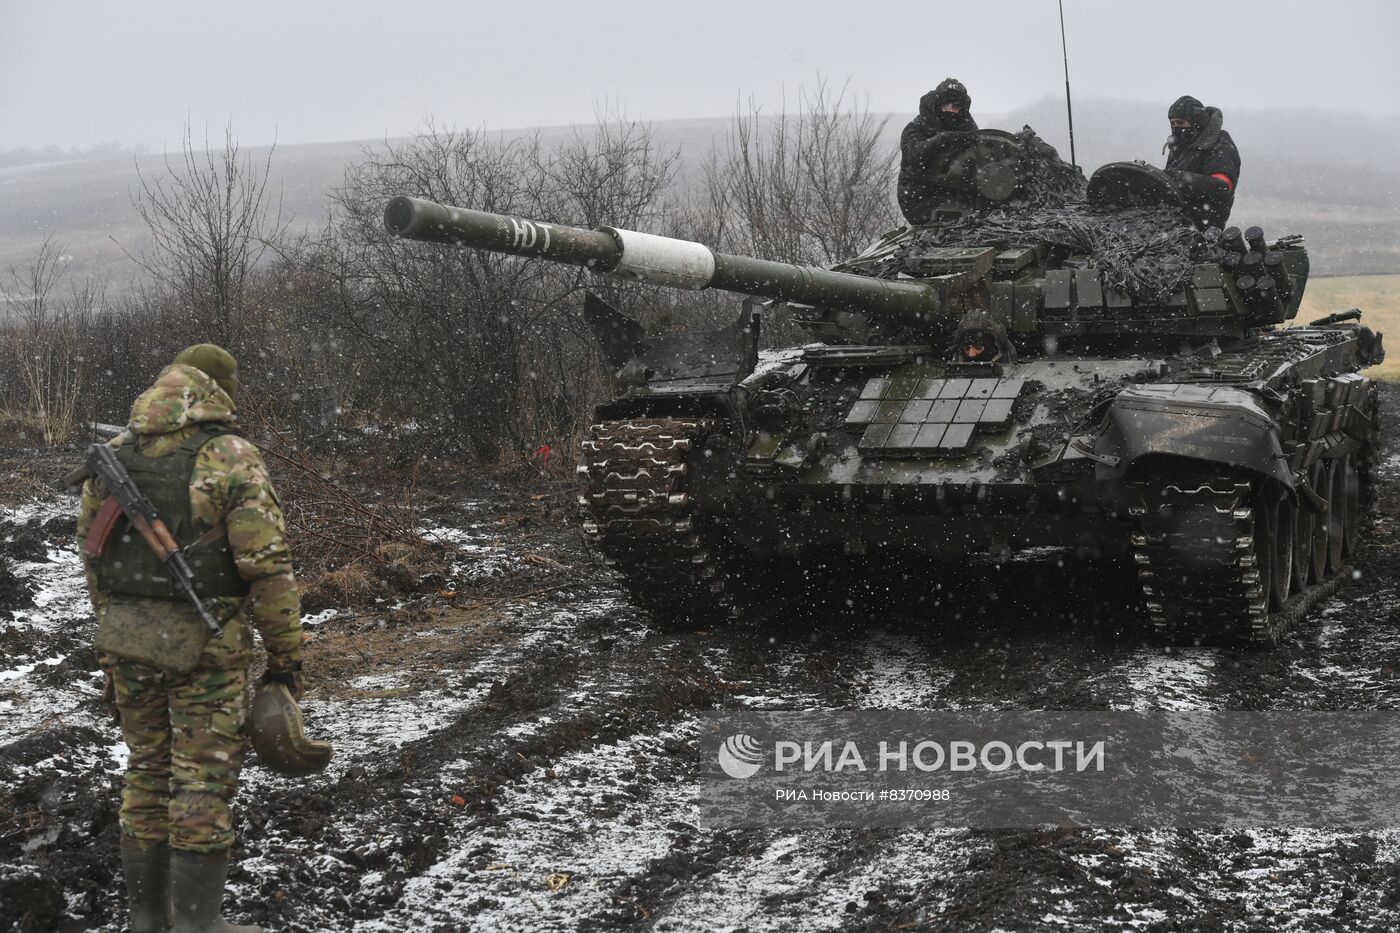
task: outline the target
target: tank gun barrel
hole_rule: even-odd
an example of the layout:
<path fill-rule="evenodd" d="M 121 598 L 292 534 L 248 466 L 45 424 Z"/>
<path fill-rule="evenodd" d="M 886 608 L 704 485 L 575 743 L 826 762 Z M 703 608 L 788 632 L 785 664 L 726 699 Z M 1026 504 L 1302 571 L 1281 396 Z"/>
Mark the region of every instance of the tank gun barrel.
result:
<path fill-rule="evenodd" d="M 936 317 L 942 306 L 940 291 L 931 285 L 886 280 L 718 252 L 691 241 L 608 227 L 590 230 L 449 206 L 418 198 L 396 197 L 385 208 L 385 224 L 390 233 L 412 240 L 458 244 L 480 249 L 586 267 L 595 273 L 664 286 L 694 290 L 715 289 L 831 309 L 922 318 Z"/>

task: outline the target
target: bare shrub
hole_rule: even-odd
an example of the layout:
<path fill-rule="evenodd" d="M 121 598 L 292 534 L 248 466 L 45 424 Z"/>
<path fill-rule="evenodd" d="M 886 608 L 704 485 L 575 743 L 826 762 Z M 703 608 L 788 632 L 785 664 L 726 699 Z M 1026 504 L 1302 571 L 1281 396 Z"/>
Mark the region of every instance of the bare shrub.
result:
<path fill-rule="evenodd" d="M 835 92 L 821 79 L 812 93 L 800 89 L 796 113 L 781 111 L 765 130 L 756 107 L 736 116 L 724 150 L 713 153 L 703 166 L 703 189 L 691 206 L 696 232 L 721 249 L 778 261 L 825 266 L 855 254 L 881 233 L 899 224 L 892 196 L 895 173 L 895 153 L 882 147 L 881 136 L 889 117 L 876 117 L 867 104 L 850 101 L 847 87 Z"/>
<path fill-rule="evenodd" d="M 267 191 L 274 145 L 261 165 L 241 154 L 231 124 L 225 127 L 223 150 L 213 150 L 206 135 L 203 151 L 195 150 L 190 125 L 185 123 L 179 166 L 166 153 L 163 174 L 148 174 L 136 163 L 140 189 L 132 203 L 151 233 L 154 253 L 132 258 L 166 293 L 164 298 L 180 303 L 188 322 L 208 340 L 229 347 L 237 346 L 244 333 L 247 313 L 257 302 L 253 291 L 255 272 L 269 245 L 283 233 L 280 205 L 275 212 Z"/>
<path fill-rule="evenodd" d="M 13 319 L 5 331 L 9 375 L 5 393 L 16 397 L 12 407 L 19 408 L 19 420 L 32 424 L 45 444 L 61 443 L 71 437 L 80 419 L 87 373 L 85 353 L 89 351 L 93 318 L 102 298 L 102 287 L 93 281 L 74 285 L 68 297 L 60 299 L 55 292 L 65 273 L 63 250 L 46 237 L 33 261 L 23 268 L 10 267 Z"/>
<path fill-rule="evenodd" d="M 301 259 L 313 271 L 312 300 L 301 308 L 328 325 L 358 366 L 352 404 L 419 426 L 413 440 L 444 453 L 469 452 L 481 463 L 497 463 L 505 452 L 527 454 L 545 443 L 563 446 L 575 436 L 605 381 L 579 314 L 584 286 L 614 293 L 621 303 L 638 300 L 597 282 L 583 270 L 456 247 L 403 242 L 384 235 L 381 212 L 388 198 L 406 194 L 477 209 L 573 224 L 655 225 L 663 215 L 662 197 L 674 176 L 676 153 L 659 151 L 647 126 L 607 119 L 593 132 L 578 131 L 558 148 L 545 148 L 538 136 L 504 142 L 481 132 L 461 132 L 429 126 L 413 141 L 370 151 L 333 197 L 341 217 L 319 242 L 308 246 Z"/>
<path fill-rule="evenodd" d="M 241 406 L 243 424 L 251 441 L 261 450 L 276 473 L 288 527 L 296 538 L 315 545 L 314 552 L 321 567 L 347 566 L 359 563 L 381 563 L 387 555 L 423 554 L 430 548 L 417 532 L 413 508 L 413 473 L 399 495 L 381 498 L 371 505 L 339 483 L 306 450 L 267 416 L 261 405 L 250 396 Z"/>

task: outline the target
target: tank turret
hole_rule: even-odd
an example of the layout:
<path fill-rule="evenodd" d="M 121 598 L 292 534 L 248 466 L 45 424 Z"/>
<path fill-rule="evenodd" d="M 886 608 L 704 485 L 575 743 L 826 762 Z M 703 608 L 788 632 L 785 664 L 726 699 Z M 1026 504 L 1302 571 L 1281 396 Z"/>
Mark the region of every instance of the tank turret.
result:
<path fill-rule="evenodd" d="M 690 290 L 715 289 L 803 306 L 797 319 L 831 342 L 940 342 L 969 311 L 988 311 L 1015 341 L 1034 342 L 1048 336 L 1136 343 L 1154 339 L 1233 337 L 1295 317 L 1310 267 L 1300 238 L 1283 238 L 1269 245 L 1254 227 L 1242 258 L 1215 232 L 1199 232 L 1182 220 L 1171 230 L 1174 191 L 1154 168 L 1137 163 L 1114 163 L 1099 170 L 1089 182 L 1087 208 L 1075 214 L 1062 206 L 1024 210 L 1011 202 L 990 213 L 969 213 L 940 224 L 892 230 L 863 253 L 828 270 L 719 252 L 699 243 L 612 227 L 583 229 L 399 196 L 387 203 L 385 227 L 400 238 L 445 243 L 585 267 L 602 276 Z M 1095 215 L 1115 222 L 1119 215 L 1136 221 L 1140 243 L 1121 233 L 1125 225 L 1103 221 L 1103 234 L 1091 229 Z M 1197 256 L 1175 256 L 1175 279 L 1163 270 L 1163 252 L 1186 241 Z M 980 167 L 1000 178 L 1013 170 L 1003 151 L 1001 160 Z M 1075 234 L 1100 249 L 1098 254 L 1075 248 Z M 1040 223 L 1016 226 L 1026 216 Z"/>

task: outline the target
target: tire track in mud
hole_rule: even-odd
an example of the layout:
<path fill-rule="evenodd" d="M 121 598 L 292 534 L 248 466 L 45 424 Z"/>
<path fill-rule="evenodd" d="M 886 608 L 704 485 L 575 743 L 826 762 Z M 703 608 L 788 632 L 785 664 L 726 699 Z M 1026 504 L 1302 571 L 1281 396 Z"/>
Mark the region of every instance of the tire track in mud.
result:
<path fill-rule="evenodd" d="M 913 897 L 906 889 L 939 884 L 940 875 L 967 859 L 966 831 L 864 831 L 790 832 L 745 830 L 713 832 L 698 850 L 689 834 L 678 837 L 675 853 L 653 866 L 652 876 L 634 879 L 625 887 L 620 900 L 646 906 L 641 911 L 613 910 L 594 915 L 580 928 L 603 930 L 626 924 L 682 933 L 716 930 L 777 931 L 811 931 L 847 928 L 853 917 L 871 904 L 901 903 Z M 799 663 L 785 665 L 784 671 L 819 672 L 821 683 L 807 683 L 810 696 L 826 685 L 822 708 L 847 709 L 917 708 L 936 705 L 953 672 L 928 653 L 919 639 L 882 629 L 854 632 L 817 633 L 796 650 L 808 655 Z M 776 702 L 746 703 L 750 708 L 785 709 Z M 670 883 L 679 867 L 684 869 L 683 884 Z M 783 689 L 803 688 L 784 677 Z"/>
<path fill-rule="evenodd" d="M 665 773 L 648 781 L 623 769 L 621 784 L 609 786 L 613 773 L 593 774 L 591 788 L 605 797 L 634 798 L 631 823 L 619 824 L 617 813 L 603 812 L 593 838 L 579 840 L 574 852 L 596 851 L 597 832 L 637 838 L 636 825 L 671 823 L 682 802 L 673 791 L 693 769 L 693 743 L 682 738 L 688 717 L 719 702 L 736 705 L 773 660 L 772 647 L 746 630 L 670 638 L 649 634 L 634 615 L 620 619 L 612 612 L 563 629 L 536 618 L 518 623 L 533 644 L 480 701 L 428 735 L 398 745 L 393 764 L 352 765 L 335 785 L 285 790 L 269 785 L 267 799 L 246 801 L 247 845 L 279 855 L 243 861 L 238 901 L 255 919 L 268 920 L 269 895 L 304 905 L 315 898 L 291 868 L 312 853 L 278 821 L 278 814 L 306 814 L 295 828 L 318 851 L 329 851 L 341 865 L 325 866 L 315 884 L 324 885 L 330 872 L 353 889 L 353 874 L 368 872 L 360 893 L 332 907 L 324 922 L 348 912 L 368 929 L 386 929 L 430 904 L 427 888 L 443 903 L 457 903 L 457 892 L 477 886 L 492 843 L 522 812 L 552 799 L 568 775 L 601 770 L 617 744 L 662 750 L 673 760 Z M 681 831 L 653 845 L 654 863 L 671 857 L 690 826 L 681 823 Z M 631 856 L 608 869 L 618 881 L 653 870 Z M 795 684 L 825 681 L 820 663 L 808 673 L 793 667 Z M 514 911 L 529 903 L 528 881 L 514 889 Z M 538 848 L 568 852 L 561 843 L 540 837 Z M 348 805 L 358 814 L 353 820 L 336 819 L 335 811 Z M 547 923 L 549 912 L 532 915 L 531 924 Z M 376 839 L 373 845 L 354 845 L 356 836 Z M 612 882 L 595 877 L 580 880 L 596 886 Z M 550 637 L 539 638 L 541 623 Z"/>
<path fill-rule="evenodd" d="M 750 830 L 706 831 L 687 823 L 673 824 L 663 848 L 631 875 L 618 879 L 608 902 L 563 929 L 600 930 L 635 927 L 680 930 L 759 929 L 764 915 L 723 906 L 726 900 L 742 901 L 739 890 L 760 898 L 766 885 L 776 891 L 788 887 L 794 872 L 820 878 L 830 874 L 829 862 L 847 847 L 836 841 L 824 855 L 813 842 L 788 835 Z M 714 632 L 715 642 L 705 654 L 721 677 L 734 688 L 717 698 L 717 708 L 770 710 L 836 708 L 849 704 L 861 686 L 843 666 L 853 632 L 844 628 L 796 632 L 777 627 L 765 637 L 753 626 Z M 687 745 L 676 775 L 677 783 L 691 784 L 699 777 L 693 743 Z M 798 929 L 779 913 L 772 929 Z M 691 896 L 692 892 L 713 892 L 716 897 Z"/>
<path fill-rule="evenodd" d="M 783 854 L 794 838 L 759 832 L 702 832 L 683 820 L 667 820 L 667 813 L 690 803 L 688 793 L 678 798 L 673 791 L 694 779 L 693 737 L 676 746 L 669 783 L 652 781 L 636 804 L 636 813 L 626 822 L 667 826 L 665 834 L 618 828 L 617 821 L 596 828 L 588 843 L 588 853 L 612 851 L 614 835 L 639 845 L 648 857 L 639 864 L 630 845 L 628 858 L 612 858 L 609 877 L 586 879 L 598 885 L 587 897 L 567 906 L 553 900 L 554 910 L 537 904 L 529 923 L 539 929 L 573 929 L 579 904 L 594 904 L 578 927 L 584 929 L 656 922 L 684 928 L 689 921 L 684 911 L 672 916 L 674 899 L 699 886 L 725 891 L 740 877 L 754 883 L 753 865 L 786 865 L 792 858 Z M 854 696 L 867 686 L 842 668 L 852 642 L 864 645 L 864 635 L 840 629 L 827 633 L 757 637 L 743 628 L 652 643 L 659 653 L 676 650 L 678 645 L 692 644 L 726 689 L 715 697 L 716 705 L 729 708 L 838 708 L 855 705 Z M 811 866 L 814 876 L 828 877 L 832 870 L 827 863 L 851 852 L 850 843 L 834 835 L 829 854 L 816 856 L 811 842 L 799 839 L 802 863 Z M 710 906 L 702 906 L 693 923 L 696 929 L 711 929 L 716 919 Z M 683 715 L 674 727 L 683 736 L 689 722 Z M 656 740 L 655 733 L 626 740 L 634 743 Z M 443 866 L 441 870 L 463 877 L 460 866 Z M 594 810 L 574 816 L 592 821 Z M 571 765 L 555 763 L 551 772 Z M 591 762 L 593 756 L 586 752 L 580 757 Z"/>
<path fill-rule="evenodd" d="M 654 706 L 647 694 L 657 681 L 627 681 L 628 673 L 640 667 L 671 669 L 662 679 L 674 682 L 676 667 L 692 673 L 707 666 L 719 691 L 705 701 L 681 709 L 668 727 L 665 716 L 647 724 L 655 728 L 619 739 L 616 748 L 651 749 L 651 768 L 644 780 L 634 781 L 627 767 L 618 768 L 610 734 L 595 729 L 578 752 L 560 755 L 562 747 L 552 750 L 545 769 L 525 769 L 504 785 L 493 806 L 459 834 L 463 844 L 443 844 L 444 856 L 409 882 L 399 902 L 363 930 L 389 929 L 418 914 L 447 918 L 468 909 L 476 917 L 495 917 L 506 925 L 524 909 L 533 929 L 573 929 L 580 915 L 592 915 L 581 927 L 649 921 L 678 889 L 677 879 L 693 885 L 735 861 L 745 864 L 768 850 L 764 833 L 703 833 L 674 814 L 694 808 L 683 786 L 694 777 L 693 735 L 687 735 L 690 713 L 714 703 L 735 708 L 804 708 L 847 704 L 855 684 L 837 670 L 837 653 L 808 639 L 768 640 L 740 628 L 705 635 L 643 639 L 633 656 L 606 677 L 613 698 L 632 708 Z M 579 877 L 568 886 L 579 895 L 541 898 L 538 878 L 515 878 L 509 860 L 485 865 L 511 835 L 515 837 L 507 847 L 525 862 L 575 868 Z M 566 680 L 570 697 L 589 693 L 588 676 Z M 568 812 L 568 817 L 543 826 L 536 818 L 540 810 Z M 593 770 L 582 793 L 560 783 Z M 556 703 L 550 703 L 550 723 L 535 731 L 536 736 L 556 728 Z M 534 811 L 521 833 L 521 807 Z M 521 734 L 520 727 L 542 718 L 496 730 Z M 574 822 L 590 827 L 581 841 Z M 619 799 L 626 801 L 624 816 L 612 805 Z M 665 773 L 657 773 L 656 761 L 665 763 Z M 460 770 L 449 764 L 443 773 Z"/>
<path fill-rule="evenodd" d="M 276 866 L 255 865 L 258 890 L 247 900 L 250 913 L 257 914 L 268 888 L 290 890 L 301 905 L 316 901 L 314 889 L 327 879 L 301 883 L 286 870 L 312 847 L 333 850 L 345 867 L 337 872 L 353 893 L 355 873 L 369 874 L 343 905 L 334 905 L 324 920 L 332 929 L 345 912 L 365 920 L 396 906 L 407 882 L 432 868 L 455 841 L 459 830 L 492 818 L 501 792 L 563 754 L 638 731 L 645 714 L 703 701 L 703 685 L 673 669 L 660 667 L 642 684 L 620 671 L 618 656 L 606 648 L 585 651 L 583 638 L 594 625 L 586 619 L 574 633 L 557 631 L 528 616 L 515 625 L 523 649 L 507 652 L 501 673 L 479 701 L 458 710 L 426 735 L 398 744 L 391 760 L 355 762 L 331 787 L 287 789 L 275 783 L 265 801 L 248 801 L 244 807 L 250 827 L 265 826 L 248 834 L 248 842 L 278 853 Z M 632 710 L 588 706 L 589 688 L 601 685 L 615 694 L 630 694 Z M 295 839 L 285 826 L 266 826 L 281 814 L 309 814 L 314 823 L 306 840 Z M 356 813 L 353 822 L 339 817 L 345 808 Z"/>
<path fill-rule="evenodd" d="M 624 922 L 665 930 L 889 928 L 893 923 L 943 923 L 956 930 L 972 914 L 992 906 L 980 892 L 975 911 L 949 877 L 991 863 L 985 854 L 1009 846 L 1025 846 L 1033 834 L 955 830 L 853 830 L 818 833 L 745 832 L 716 834 L 698 856 L 664 859 L 653 869 L 660 883 L 637 877 L 624 888 L 621 899 L 647 905 L 645 912 L 605 912 L 590 919 L 598 929 Z M 994 625 L 962 635 L 943 632 L 926 620 L 905 618 L 897 628 L 816 630 L 809 643 L 784 647 L 781 684 L 754 686 L 744 705 L 760 709 L 813 708 L 812 702 L 783 703 L 784 691 L 833 709 L 1104 708 L 1138 669 L 1156 667 L 1156 653 L 1069 629 L 1027 637 Z M 1157 677 L 1197 684 L 1203 679 L 1193 658 Z M 820 671 L 821 683 L 794 681 L 792 673 Z M 693 841 L 683 836 L 678 849 L 693 850 Z M 800 904 L 805 919 L 798 924 L 792 913 Z"/>
<path fill-rule="evenodd" d="M 568 853 L 574 863 L 585 862 L 601 851 L 607 873 L 590 879 L 595 888 L 572 903 L 552 901 L 529 914 L 532 929 L 606 929 L 663 922 L 676 898 L 716 877 L 718 890 L 730 888 L 731 874 L 753 879 L 751 866 L 784 861 L 769 854 L 774 835 L 749 831 L 705 832 L 675 814 L 684 813 L 693 819 L 693 795 L 689 786 L 696 776 L 693 721 L 688 714 L 679 718 L 664 739 L 672 744 L 667 781 L 652 780 L 639 790 L 633 814 L 619 826 L 617 819 L 595 829 L 588 839 L 585 851 Z M 695 650 L 724 687 L 714 698 L 714 706 L 735 709 L 801 709 L 846 705 L 856 684 L 839 669 L 843 654 L 818 637 L 779 632 L 765 637 L 750 629 L 736 628 L 700 635 L 652 641 L 659 654 Z M 705 907 L 696 929 L 713 929 L 717 918 Z M 519 921 L 519 903 L 501 915 Z M 831 641 L 840 645 L 850 634 L 837 631 Z M 616 842 L 626 845 L 627 856 L 618 857 Z M 581 818 L 591 822 L 598 811 L 590 809 Z M 656 742 L 655 733 L 631 741 Z M 665 921 L 684 925 L 684 918 Z"/>

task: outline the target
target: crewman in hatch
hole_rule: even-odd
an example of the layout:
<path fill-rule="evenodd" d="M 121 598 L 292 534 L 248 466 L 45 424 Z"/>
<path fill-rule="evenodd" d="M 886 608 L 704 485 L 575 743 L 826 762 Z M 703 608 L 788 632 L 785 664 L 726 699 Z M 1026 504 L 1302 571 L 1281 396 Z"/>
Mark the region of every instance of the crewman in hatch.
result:
<path fill-rule="evenodd" d="M 1241 166 L 1239 153 L 1229 133 L 1223 129 L 1223 115 L 1218 108 L 1205 106 L 1195 97 L 1181 96 L 1170 106 L 1168 114 L 1172 134 L 1163 149 L 1167 153 L 1166 170 L 1173 178 L 1184 200 L 1187 213 L 1201 227 L 1224 228 L 1230 215 Z"/>

